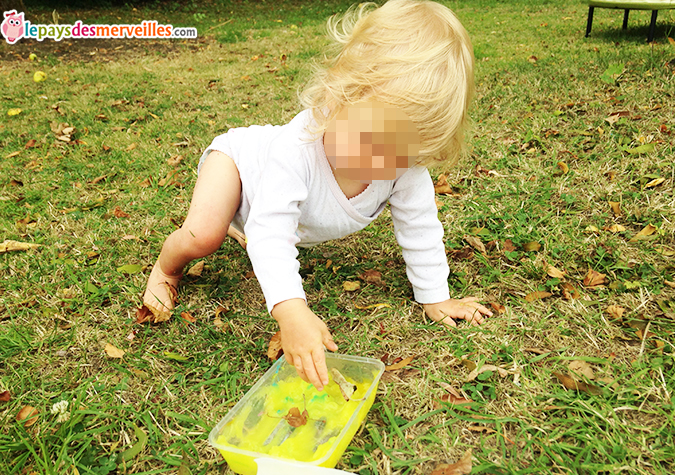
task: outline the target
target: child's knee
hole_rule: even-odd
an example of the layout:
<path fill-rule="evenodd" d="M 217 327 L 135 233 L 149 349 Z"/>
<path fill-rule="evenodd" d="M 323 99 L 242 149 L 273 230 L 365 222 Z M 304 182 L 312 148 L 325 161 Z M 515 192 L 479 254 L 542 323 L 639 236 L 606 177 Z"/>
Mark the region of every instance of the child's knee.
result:
<path fill-rule="evenodd" d="M 215 229 L 214 227 L 206 227 L 202 229 L 194 229 L 180 228 L 183 235 L 182 240 L 192 255 L 196 258 L 206 256 L 214 253 L 221 247 L 226 235 L 226 230 Z"/>

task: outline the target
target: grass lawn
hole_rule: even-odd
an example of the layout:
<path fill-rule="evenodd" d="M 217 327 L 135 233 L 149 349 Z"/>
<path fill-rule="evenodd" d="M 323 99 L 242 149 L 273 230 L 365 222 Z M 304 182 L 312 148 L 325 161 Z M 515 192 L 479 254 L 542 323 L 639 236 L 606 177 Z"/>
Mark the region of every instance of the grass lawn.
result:
<path fill-rule="evenodd" d="M 475 48 L 477 93 L 470 153 L 456 168 L 431 170 L 434 178 L 445 175 L 450 193 L 437 195 L 451 269 L 449 283 L 454 297 L 477 295 L 500 313 L 480 327 L 443 328 L 429 321 L 414 301 L 388 212 L 361 233 L 299 252 L 310 306 L 325 319 L 343 353 L 374 357 L 389 363 L 414 356 L 410 365 L 384 374 L 373 409 L 337 467 L 358 474 L 430 474 L 439 463 L 453 463 L 471 448 L 474 473 L 672 474 L 675 470 L 675 43 L 675 12 L 661 11 L 654 44 L 645 44 L 650 12 L 632 12 L 628 30 L 621 31 L 621 11 L 596 10 L 592 36 L 584 39 L 587 9 L 581 2 L 560 0 L 457 0 L 448 3 L 471 33 Z M 202 275 L 184 279 L 173 319 L 157 326 L 134 324 L 146 278 L 166 236 L 185 218 L 196 176 L 196 161 L 213 137 L 235 126 L 287 122 L 299 111 L 296 93 L 327 44 L 321 30 L 328 16 L 349 6 L 345 1 L 161 3 L 96 10 L 59 10 L 60 23 L 132 23 L 149 20 L 199 28 L 198 41 L 43 41 L 0 45 L 0 239 L 40 244 L 31 250 L 0 253 L 0 474 L 233 474 L 207 440 L 209 431 L 271 365 L 265 353 L 276 329 L 244 251 L 231 239 L 204 261 Z M 381 272 L 383 286 L 361 281 L 361 289 L 347 293 L 342 285 L 371 269 Z M 33 24 L 52 22 L 52 9 L 26 11 Z M 29 405 L 38 415 L 17 423 L 17 414 Z M 122 358 L 110 357 L 106 344 L 126 351 Z M 32 80 L 38 70 L 47 74 L 43 83 Z M 54 404 L 68 402 L 60 414 Z"/>

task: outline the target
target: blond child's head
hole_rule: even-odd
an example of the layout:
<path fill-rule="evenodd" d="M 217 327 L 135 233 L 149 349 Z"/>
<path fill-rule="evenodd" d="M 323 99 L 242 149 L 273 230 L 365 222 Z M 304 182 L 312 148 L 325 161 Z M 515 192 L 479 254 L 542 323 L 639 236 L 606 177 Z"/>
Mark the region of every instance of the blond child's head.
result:
<path fill-rule="evenodd" d="M 315 132 L 324 132 L 329 124 L 344 108 L 366 101 L 384 103 L 399 109 L 408 116 L 417 128 L 420 142 L 417 164 L 426 166 L 443 163 L 455 163 L 463 149 L 464 135 L 468 120 L 467 110 L 474 91 L 472 46 L 467 32 L 452 12 L 446 7 L 431 1 L 391 0 L 375 10 L 375 4 L 362 4 L 349 10 L 343 17 L 329 19 L 328 32 L 339 51 L 326 68 L 319 68 L 301 95 L 302 104 L 311 109 L 317 124 Z"/>

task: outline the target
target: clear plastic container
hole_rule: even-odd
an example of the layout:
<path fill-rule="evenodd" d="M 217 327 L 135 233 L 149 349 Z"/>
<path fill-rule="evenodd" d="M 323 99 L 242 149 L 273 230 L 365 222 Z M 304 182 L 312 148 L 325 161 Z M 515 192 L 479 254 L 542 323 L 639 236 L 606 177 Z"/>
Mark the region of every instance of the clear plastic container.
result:
<path fill-rule="evenodd" d="M 234 472 L 245 475 L 255 475 L 257 471 L 256 458 L 263 457 L 297 461 L 328 468 L 335 467 L 374 402 L 377 386 L 385 365 L 376 359 L 345 355 L 325 353 L 330 382 L 321 392 L 299 378 L 294 367 L 288 364 L 284 358 L 280 358 L 214 428 L 209 435 L 209 443 L 218 449 Z M 355 386 L 355 391 L 347 402 L 331 372 L 334 367 L 349 383 Z M 301 417 L 288 417 L 289 411 Z"/>

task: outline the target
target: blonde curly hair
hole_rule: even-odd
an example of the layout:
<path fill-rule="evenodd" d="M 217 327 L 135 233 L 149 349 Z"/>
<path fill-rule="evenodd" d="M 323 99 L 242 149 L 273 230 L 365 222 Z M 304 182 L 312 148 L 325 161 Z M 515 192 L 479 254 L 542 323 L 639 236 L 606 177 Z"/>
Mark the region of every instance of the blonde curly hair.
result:
<path fill-rule="evenodd" d="M 327 29 L 337 51 L 326 67 L 317 67 L 312 78 L 300 96 L 303 106 L 311 109 L 317 125 L 310 131 L 318 134 L 324 132 L 329 123 L 344 107 L 368 100 L 384 102 L 403 110 L 416 126 L 420 136 L 420 154 L 416 163 L 423 166 L 456 163 L 464 149 L 464 135 L 468 125 L 468 108 L 474 92 L 473 67 L 473 48 L 467 32 L 453 13 L 446 7 L 431 1 L 391 0 L 379 8 L 373 2 L 351 7 L 342 17 L 333 16 L 328 22 Z"/>

